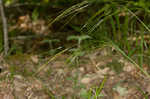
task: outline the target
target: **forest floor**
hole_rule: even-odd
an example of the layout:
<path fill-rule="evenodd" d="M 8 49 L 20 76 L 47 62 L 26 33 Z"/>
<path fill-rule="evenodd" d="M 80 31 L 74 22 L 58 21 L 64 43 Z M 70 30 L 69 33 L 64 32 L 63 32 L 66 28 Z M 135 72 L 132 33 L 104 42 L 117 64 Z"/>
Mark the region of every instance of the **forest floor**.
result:
<path fill-rule="evenodd" d="M 83 56 L 79 57 L 78 62 L 76 63 L 72 63 L 68 64 L 66 61 L 70 55 L 64 53 L 57 57 L 49 63 L 47 62 L 53 57 L 47 58 L 41 58 L 37 55 L 31 55 L 26 54 L 14 55 L 7 57 L 6 59 L 0 58 L 1 73 L 0 74 L 0 99 L 93 99 L 150 99 L 149 95 L 150 93 L 150 79 L 138 70 L 134 65 L 124 58 L 120 53 L 114 52 L 109 48 L 104 48 L 102 49 L 98 49 L 90 52 Z M 150 71 L 147 64 L 144 64 L 143 68 L 146 72 Z"/>

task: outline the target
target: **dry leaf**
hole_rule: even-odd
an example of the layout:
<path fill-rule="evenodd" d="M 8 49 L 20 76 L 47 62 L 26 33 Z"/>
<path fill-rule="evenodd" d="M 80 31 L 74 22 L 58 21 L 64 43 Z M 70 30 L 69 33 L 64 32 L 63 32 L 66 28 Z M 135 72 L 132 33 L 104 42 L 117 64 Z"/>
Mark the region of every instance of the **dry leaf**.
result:
<path fill-rule="evenodd" d="M 36 55 L 32 56 L 31 57 L 32 62 L 37 64 L 39 61 L 38 56 Z"/>

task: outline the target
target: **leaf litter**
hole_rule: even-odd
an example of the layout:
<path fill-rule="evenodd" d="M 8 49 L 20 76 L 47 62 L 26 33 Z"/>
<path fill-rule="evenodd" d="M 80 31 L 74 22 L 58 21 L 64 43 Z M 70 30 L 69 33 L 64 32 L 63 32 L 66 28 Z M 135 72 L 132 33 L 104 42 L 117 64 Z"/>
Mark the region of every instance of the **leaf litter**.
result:
<path fill-rule="evenodd" d="M 36 55 L 21 55 L 11 56 L 7 59 L 2 60 L 0 64 L 2 71 L 0 74 L 0 99 L 56 99 L 60 99 L 63 97 L 66 99 L 88 99 L 87 95 L 91 95 L 93 98 L 96 94 L 96 87 L 100 86 L 106 75 L 107 77 L 106 81 L 102 89 L 102 90 L 97 97 L 97 99 L 144 99 L 145 96 L 149 97 L 150 91 L 150 79 L 144 75 L 131 63 L 119 54 L 112 54 L 111 50 L 103 49 L 98 49 L 88 53 L 84 56 L 81 56 L 77 67 L 76 64 L 67 64 L 66 60 L 70 56 L 66 54 L 62 54 L 50 63 L 40 72 L 36 76 L 32 76 L 43 64 L 47 59 L 41 59 Z M 145 64 L 145 70 L 149 71 L 147 63 Z"/>

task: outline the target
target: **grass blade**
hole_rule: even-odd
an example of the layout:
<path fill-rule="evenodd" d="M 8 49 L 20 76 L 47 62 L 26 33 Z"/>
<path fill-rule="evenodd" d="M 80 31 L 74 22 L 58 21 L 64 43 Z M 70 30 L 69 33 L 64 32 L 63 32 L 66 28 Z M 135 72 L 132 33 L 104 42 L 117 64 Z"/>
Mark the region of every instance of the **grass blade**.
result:
<path fill-rule="evenodd" d="M 127 55 L 126 54 L 124 51 L 119 48 L 116 44 L 111 41 L 111 47 L 113 47 L 119 52 L 127 59 L 132 63 L 143 73 L 148 77 L 150 77 L 150 75 L 139 66 L 134 60 Z"/>

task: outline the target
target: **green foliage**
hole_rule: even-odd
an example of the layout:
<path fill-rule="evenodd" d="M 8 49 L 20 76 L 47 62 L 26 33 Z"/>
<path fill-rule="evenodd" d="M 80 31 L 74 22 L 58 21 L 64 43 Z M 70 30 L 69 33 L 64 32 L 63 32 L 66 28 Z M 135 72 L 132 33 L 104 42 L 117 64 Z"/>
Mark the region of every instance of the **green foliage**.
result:
<path fill-rule="evenodd" d="M 39 13 L 37 9 L 34 9 L 33 13 L 32 11 L 32 18 L 35 22 L 38 18 L 39 16 Z"/>
<path fill-rule="evenodd" d="M 117 46 L 119 45 L 117 45 L 111 41 L 109 46 L 113 47 L 113 48 L 119 52 L 128 60 L 132 63 L 134 64 L 134 67 L 135 65 L 137 69 L 138 69 L 144 74 L 148 77 L 150 77 L 150 76 L 147 71 L 146 71 L 139 65 L 130 57 L 121 49 Z M 142 55 L 142 57 L 143 57 L 143 56 Z"/>
<path fill-rule="evenodd" d="M 149 48 L 146 44 L 144 40 L 144 36 L 143 32 L 145 31 L 150 32 L 149 25 L 150 27 L 150 24 L 146 20 L 150 18 L 149 13 L 149 9 L 150 3 L 144 0 L 133 1 L 127 0 L 129 1 L 119 0 L 118 1 L 112 0 L 86 0 L 76 4 L 72 5 L 72 1 L 68 0 L 60 1 L 56 0 L 56 2 L 52 2 L 58 6 L 62 4 L 70 3 L 71 6 L 60 14 L 51 22 L 50 22 L 49 26 L 53 25 L 53 24 L 58 22 L 70 15 L 75 14 L 77 13 L 75 12 L 82 12 L 83 9 L 87 12 L 83 12 L 89 14 L 89 16 L 84 16 L 89 18 L 82 27 L 81 29 L 80 29 L 73 25 L 71 25 L 73 29 L 83 34 L 80 36 L 73 36 L 73 35 L 68 37 L 67 40 L 77 40 L 78 48 L 74 50 L 70 59 L 72 61 L 78 60 L 78 57 L 82 55 L 81 47 L 81 43 L 84 41 L 87 42 L 82 45 L 90 44 L 95 46 L 99 45 L 103 42 L 109 42 L 109 40 L 112 40 L 119 51 L 130 60 L 139 67 L 138 66 L 130 57 L 135 54 L 139 54 L 139 52 L 141 56 L 140 59 L 140 66 L 142 66 L 144 61 L 143 57 L 144 51 L 144 47 Z M 134 36 L 140 37 L 142 38 L 139 44 L 139 40 L 136 40 L 136 42 L 131 42 L 129 41 L 129 37 L 133 37 Z M 34 10 L 32 14 L 33 19 L 37 19 L 38 15 L 37 10 Z M 88 11 L 89 9 L 85 9 L 85 8 L 90 7 L 90 11 Z M 47 42 L 52 43 L 52 40 Z M 141 31 L 138 34 L 137 31 Z M 44 2 L 48 2 L 50 1 L 46 1 Z M 80 23 L 80 18 L 79 21 Z"/>
<path fill-rule="evenodd" d="M 149 96 L 147 92 L 146 94 L 142 88 L 139 87 L 141 86 L 136 85 L 136 87 L 144 97 L 142 98 L 147 99 L 149 99 Z"/>
<path fill-rule="evenodd" d="M 53 45 L 55 43 L 59 43 L 61 41 L 58 39 L 46 39 L 41 42 L 43 43 L 48 43 L 50 48 L 53 49 L 54 48 Z"/>
<path fill-rule="evenodd" d="M 13 44 L 8 53 L 8 56 L 12 54 L 22 54 L 23 52 L 23 51 L 22 47 L 15 44 Z"/>
<path fill-rule="evenodd" d="M 83 40 L 90 39 L 91 37 L 87 35 L 82 35 L 80 36 L 70 36 L 66 39 L 69 40 L 77 40 L 78 42 L 78 47 L 79 49 Z"/>
<path fill-rule="evenodd" d="M 50 16 L 52 18 L 52 22 L 48 22 L 50 29 L 54 27 L 54 31 L 61 30 L 63 34 L 63 32 L 74 31 L 78 33 L 66 37 L 66 35 L 62 38 L 67 38 L 67 41 L 77 41 L 77 47 L 70 50 L 71 54 L 66 61 L 70 64 L 74 63 L 75 65 L 79 65 L 79 59 L 86 53 L 84 48 L 89 49 L 93 47 L 99 47 L 99 45 L 103 45 L 105 42 L 114 49 L 119 52 L 128 60 L 135 65 L 137 69 L 138 69 L 144 74 L 149 77 L 150 76 L 142 67 L 144 63 L 145 56 L 150 56 L 150 50 L 149 45 L 144 38 L 145 35 L 149 35 L 150 29 L 150 25 L 149 21 L 150 17 L 149 12 L 150 14 L 150 2 L 145 0 L 138 0 L 134 1 L 128 0 L 52 0 L 40 0 L 42 1 L 34 0 L 21 0 L 17 1 L 13 0 L 5 0 L 5 5 L 8 6 L 14 4 L 14 2 L 25 4 L 38 5 L 38 7 L 28 7 L 28 9 L 31 9 L 30 13 L 32 20 L 36 21 L 43 16 L 47 16 L 49 17 L 47 13 L 52 12 Z M 64 51 L 59 52 L 62 47 L 54 46 L 57 43 L 61 43 L 60 39 L 46 38 L 45 37 L 41 44 L 49 44 L 48 48 L 49 50 L 48 52 L 44 52 L 44 55 L 56 55 L 51 58 L 44 64 L 38 68 L 37 72 L 33 73 L 28 73 L 28 70 L 24 69 L 20 72 L 24 73 L 21 75 L 36 75 L 44 69 L 47 65 L 58 57 L 69 49 L 62 50 Z M 83 89 L 80 94 L 83 99 L 95 99 L 100 98 L 103 96 L 101 92 L 104 86 L 106 80 L 106 76 L 99 87 L 95 87 L 88 90 Z M 114 60 L 110 63 L 107 64 L 114 70 L 118 73 L 122 72 L 123 65 L 116 60 Z M 23 47 L 16 44 L 11 44 L 11 48 L 9 52 L 9 55 L 13 53 L 17 54 L 19 53 L 23 53 Z M 120 85 L 113 89 L 123 96 L 127 93 L 126 89 L 121 87 Z M 21 69 L 16 66 L 11 66 L 10 71 L 12 76 L 19 73 L 17 72 Z M 1 31 L 0 34 L 0 52 L 3 48 L 3 36 Z M 11 31 L 9 34 L 10 37 L 15 37 L 18 31 Z M 134 55 L 138 55 L 138 62 L 131 58 Z M 129 38 L 133 38 L 134 37 L 139 38 L 139 37 L 142 39 L 131 40 L 130 42 Z M 88 19 L 82 27 L 81 21 L 84 21 L 84 19 Z M 65 21 L 63 20 L 69 16 L 71 16 L 70 20 Z M 74 18 L 76 18 L 78 26 L 73 22 Z M 40 14 L 46 9 L 51 9 L 50 11 L 48 10 L 45 11 L 44 15 Z M 77 82 L 77 76 L 74 80 L 75 86 Z M 47 34 L 52 37 L 56 33 L 51 34 Z M 63 29 L 68 26 L 70 29 Z M 63 26 L 57 26 L 57 24 L 61 24 Z M 144 96 L 148 99 L 148 96 L 145 94 Z M 51 73 L 50 69 L 47 73 Z M 55 99 L 55 98 L 52 94 L 52 98 Z M 54 20 L 53 17 L 57 17 Z M 28 32 L 27 35 L 31 35 Z M 65 96 L 61 98 L 65 99 Z M 59 34 L 56 38 L 60 36 Z M 60 52 L 57 54 L 55 53 Z M 60 45 L 63 46 L 65 45 Z M 51 97 L 51 93 L 50 94 Z"/>
<path fill-rule="evenodd" d="M 71 54 L 69 58 L 68 58 L 66 62 L 69 64 L 77 66 L 79 65 L 79 60 L 81 56 L 85 55 L 85 51 L 84 51 L 80 48 L 74 48 L 70 50 Z"/>
<path fill-rule="evenodd" d="M 67 37 L 64 36 L 63 38 L 67 38 L 68 41 L 72 40 L 73 41 L 77 41 L 77 48 L 74 50 L 70 59 L 71 61 L 78 60 L 79 57 L 83 55 L 82 49 L 85 45 L 87 49 L 88 49 L 90 45 L 90 49 L 93 46 L 100 47 L 98 46 L 105 42 L 111 43 L 109 41 L 111 40 L 114 44 L 118 51 L 122 53 L 125 57 L 134 63 L 138 67 L 139 65 L 134 62 L 131 57 L 136 54 L 140 54 L 139 63 L 141 67 L 143 65 L 145 50 L 150 50 L 150 49 L 147 43 L 144 38 L 145 34 L 149 35 L 150 29 L 149 30 L 150 24 L 148 20 L 150 17 L 149 12 L 150 14 L 149 6 L 150 8 L 150 4 L 148 1 L 144 0 L 138 0 L 134 1 L 128 0 L 81 0 L 78 1 L 74 0 L 57 0 L 53 1 L 49 0 L 44 0 L 40 1 L 34 0 L 20 0 L 15 2 L 24 4 L 25 3 L 33 4 L 34 5 L 39 4 L 38 7 L 33 7 L 31 11 L 31 15 L 33 20 L 38 20 L 41 16 L 40 11 L 42 12 L 41 8 L 44 7 L 48 9 L 52 8 L 58 9 L 58 12 L 62 12 L 54 19 L 50 22 L 48 22 L 50 28 L 53 24 L 55 28 L 56 26 L 55 30 L 68 31 L 73 31 L 78 32 L 78 36 L 74 36 L 74 35 Z M 47 53 L 55 53 L 59 47 L 55 48 L 53 44 L 60 41 L 58 40 L 49 39 L 45 39 L 44 43 L 48 43 L 51 50 L 51 51 Z M 15 49 L 16 53 L 21 52 L 21 47 L 15 46 L 12 45 L 12 48 L 10 52 Z M 5 0 L 5 3 L 9 5 L 13 4 L 14 0 Z M 142 38 L 140 40 L 136 39 L 135 41 L 130 41 L 129 38 L 134 37 L 134 36 L 138 38 L 138 37 Z M 87 19 L 87 20 L 83 26 L 81 25 L 82 18 Z M 77 23 L 80 25 L 76 25 L 72 22 L 75 17 L 77 18 Z M 64 21 L 63 19 L 68 17 L 72 16 L 68 22 Z M 63 23 L 63 28 L 58 28 L 61 27 L 54 24 L 59 24 L 59 21 L 62 25 Z M 70 30 L 68 29 L 62 30 L 67 26 L 72 28 Z M 57 16 L 53 14 L 49 16 Z M 78 18 L 81 14 L 81 18 Z M 81 29 L 78 27 L 82 27 Z M 16 37 L 15 33 L 14 34 Z"/>
<path fill-rule="evenodd" d="M 89 90 L 88 91 L 84 89 L 81 90 L 80 96 L 84 99 L 95 99 L 102 98 L 104 96 L 101 92 L 104 87 L 104 85 L 107 79 L 106 75 L 104 79 L 98 88 L 97 86 L 93 88 L 92 88 Z"/>
<path fill-rule="evenodd" d="M 73 64 L 77 65 L 79 64 L 79 58 L 85 54 L 85 50 L 84 52 L 83 49 L 81 46 L 82 42 L 88 39 L 91 39 L 91 37 L 87 35 L 82 35 L 78 36 L 70 36 L 66 39 L 69 40 L 75 40 L 79 43 L 77 43 L 77 48 L 74 48 L 69 51 L 72 53 L 70 57 L 67 59 L 67 63 L 71 64 L 75 63 Z"/>
<path fill-rule="evenodd" d="M 13 2 L 13 0 L 4 0 L 4 4 L 7 6 L 12 4 Z"/>

